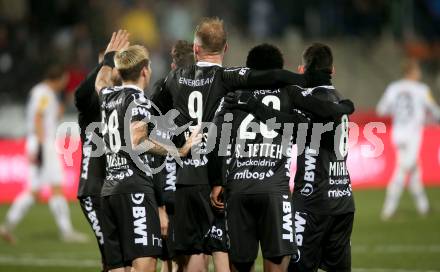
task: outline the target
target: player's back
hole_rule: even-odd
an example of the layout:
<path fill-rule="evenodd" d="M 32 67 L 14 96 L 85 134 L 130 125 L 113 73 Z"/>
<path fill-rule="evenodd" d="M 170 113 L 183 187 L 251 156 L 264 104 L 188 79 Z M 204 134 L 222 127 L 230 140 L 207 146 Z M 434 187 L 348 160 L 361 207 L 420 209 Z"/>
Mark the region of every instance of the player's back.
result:
<path fill-rule="evenodd" d="M 171 72 L 166 81 L 166 88 L 171 96 L 172 107 L 180 112 L 176 119 L 176 125 L 181 126 L 190 123 L 190 129 L 184 132 L 185 138 L 189 136 L 191 129 L 199 124 L 212 121 L 213 117 L 222 97 L 224 96 L 225 92 L 221 74 L 224 68 L 217 64 L 204 62 L 198 62 L 197 64 L 177 69 Z M 207 163 L 208 159 L 204 148 L 206 145 L 202 142 L 200 145 L 200 158 L 194 158 L 190 155 L 182 159 L 183 163 L 183 167 L 178 172 L 178 176 L 177 180 L 178 184 L 208 184 Z M 183 137 L 180 137 L 179 145 L 183 143 Z"/>
<path fill-rule="evenodd" d="M 293 200 L 294 206 L 299 210 L 308 211 L 319 214 L 340 214 L 354 211 L 354 203 L 352 194 L 351 183 L 346 163 L 348 152 L 348 115 L 343 115 L 339 120 L 322 120 L 308 113 L 310 120 L 308 129 L 306 142 L 304 150 L 298 151 Z M 321 86 L 314 88 L 304 89 L 303 95 L 311 95 L 323 100 L 335 102 L 339 102 L 342 99 L 333 86 Z M 316 129 L 324 125 L 325 129 Z"/>
<path fill-rule="evenodd" d="M 389 113 L 392 117 L 394 129 L 401 130 L 408 132 L 414 129 L 423 127 L 426 116 L 426 99 L 429 95 L 429 88 L 424 84 L 417 81 L 404 79 L 391 83 L 387 89 L 383 99 L 381 101 L 378 106 L 379 113 Z"/>
<path fill-rule="evenodd" d="M 267 124 L 260 122 L 252 114 L 238 110 L 232 111 L 233 117 L 231 135 L 231 144 L 228 148 L 230 153 L 226 160 L 225 168 L 226 174 L 226 190 L 228 194 L 239 193 L 249 194 L 262 193 L 287 193 L 289 190 L 291 151 L 293 135 L 281 135 L 283 128 L 275 130 L 267 126 Z M 256 99 L 273 108 L 287 113 L 292 112 L 292 108 L 293 102 L 285 88 L 295 88 L 297 87 L 289 86 L 281 89 L 263 90 L 257 90 L 251 91 Z"/>
<path fill-rule="evenodd" d="M 57 123 L 58 125 L 59 105 L 55 94 L 46 83 L 42 82 L 33 87 L 30 92 L 30 97 L 27 106 L 27 132 L 29 136 L 34 135 L 35 133 L 35 118 L 37 114 L 42 114 L 45 140 L 49 143 L 53 143 L 55 139 L 56 131 Z"/>
<path fill-rule="evenodd" d="M 100 97 L 103 125 L 103 136 L 105 144 L 106 164 L 106 177 L 102 191 L 102 196 L 120 193 L 145 192 L 151 192 L 153 186 L 151 172 L 139 169 L 135 161 L 134 153 L 132 153 L 131 142 L 129 132 L 129 128 L 130 122 L 150 117 L 150 111 L 151 105 L 144 95 L 143 90 L 133 85 L 128 85 L 102 89 L 100 93 Z M 140 164 L 148 165 L 147 156 L 141 156 Z"/>

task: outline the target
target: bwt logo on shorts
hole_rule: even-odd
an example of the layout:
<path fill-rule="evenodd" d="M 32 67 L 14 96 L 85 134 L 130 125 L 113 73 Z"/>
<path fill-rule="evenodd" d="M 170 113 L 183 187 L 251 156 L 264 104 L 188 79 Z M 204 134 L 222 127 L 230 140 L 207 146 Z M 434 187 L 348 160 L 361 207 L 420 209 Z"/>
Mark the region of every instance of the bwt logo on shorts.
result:
<path fill-rule="evenodd" d="M 287 195 L 283 195 L 283 205 L 282 203 L 283 211 L 283 230 L 282 239 L 284 240 L 288 240 L 293 243 L 293 234 L 292 219 L 291 204 L 289 200 Z"/>
<path fill-rule="evenodd" d="M 132 206 L 132 211 L 134 219 L 134 230 L 135 244 L 139 244 L 148 245 L 147 229 L 146 220 L 146 210 L 145 205 L 143 205 L 145 195 L 142 193 L 138 193 L 134 194 L 131 194 L 131 199 L 133 203 L 134 204 L 138 206 Z"/>
<path fill-rule="evenodd" d="M 89 219 L 92 225 L 92 229 L 93 229 L 97 238 L 99 242 L 99 244 L 103 245 L 104 244 L 104 240 L 103 233 L 102 233 L 98 218 L 97 217 L 96 212 L 93 208 L 93 204 L 91 198 L 92 197 L 88 197 L 84 199 L 85 209 L 87 212 L 87 216 Z"/>
<path fill-rule="evenodd" d="M 306 220 L 305 218 L 307 214 L 298 212 L 296 212 L 295 215 L 295 223 L 296 241 L 298 247 L 302 246 L 303 242 L 303 234 L 305 230 Z"/>

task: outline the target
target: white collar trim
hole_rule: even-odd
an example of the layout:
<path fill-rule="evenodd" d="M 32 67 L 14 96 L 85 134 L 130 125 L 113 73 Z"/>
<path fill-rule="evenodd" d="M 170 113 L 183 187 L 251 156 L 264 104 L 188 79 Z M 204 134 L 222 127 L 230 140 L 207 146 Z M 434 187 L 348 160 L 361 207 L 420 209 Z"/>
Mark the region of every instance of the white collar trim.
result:
<path fill-rule="evenodd" d="M 195 64 L 200 67 L 204 67 L 217 66 L 222 67 L 222 65 L 217 63 L 208 62 L 204 61 L 199 61 Z"/>
<path fill-rule="evenodd" d="M 333 90 L 336 88 L 332 85 L 320 85 L 322 86 L 317 86 L 312 88 L 308 88 L 308 89 L 313 90 L 319 88 L 331 89 Z"/>

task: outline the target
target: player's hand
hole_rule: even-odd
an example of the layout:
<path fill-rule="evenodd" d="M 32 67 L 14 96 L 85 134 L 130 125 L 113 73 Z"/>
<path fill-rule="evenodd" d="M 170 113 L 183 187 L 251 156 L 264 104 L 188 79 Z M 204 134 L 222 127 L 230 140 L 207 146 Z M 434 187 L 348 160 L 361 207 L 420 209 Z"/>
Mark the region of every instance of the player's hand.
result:
<path fill-rule="evenodd" d="M 130 34 L 125 30 L 118 30 L 117 32 L 113 32 L 109 43 L 104 53 L 104 55 L 108 53 L 118 51 L 125 48 L 129 46 L 130 43 L 129 43 L 128 39 Z"/>
<path fill-rule="evenodd" d="M 192 132 L 190 136 L 186 141 L 184 145 L 179 150 L 179 155 L 180 157 L 184 157 L 187 156 L 192 147 L 197 145 L 201 143 L 203 136 L 203 135 L 201 132 L 200 134 L 201 128 L 200 126 L 197 126 Z"/>
<path fill-rule="evenodd" d="M 222 199 L 223 187 L 221 186 L 214 186 L 211 191 L 211 195 L 210 196 L 211 200 L 211 204 L 214 208 L 222 210 L 224 209 L 224 204 Z"/>
<path fill-rule="evenodd" d="M 165 206 L 162 206 L 158 208 L 159 213 L 160 225 L 161 230 L 161 234 L 163 237 L 167 237 L 168 234 L 168 230 L 169 222 L 168 216 L 166 212 Z"/>
<path fill-rule="evenodd" d="M 224 98 L 224 108 L 230 110 L 241 110 L 247 112 L 251 112 L 256 108 L 258 101 L 253 95 L 252 92 L 248 91 L 237 91 L 235 92 L 229 92 Z"/>

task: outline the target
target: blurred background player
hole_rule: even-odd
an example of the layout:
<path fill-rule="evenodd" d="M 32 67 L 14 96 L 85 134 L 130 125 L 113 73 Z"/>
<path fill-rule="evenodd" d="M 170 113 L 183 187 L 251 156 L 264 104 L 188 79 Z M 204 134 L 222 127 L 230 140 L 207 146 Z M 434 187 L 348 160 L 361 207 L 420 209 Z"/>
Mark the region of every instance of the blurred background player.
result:
<path fill-rule="evenodd" d="M 163 159 L 155 158 L 165 164 L 163 169 L 156 176 L 160 179 L 163 186 L 163 198 L 169 221 L 169 225 L 167 231 L 167 235 L 164 239 L 163 248 L 163 253 L 161 257 L 163 261 L 161 269 L 162 272 L 166 272 L 177 271 L 178 267 L 176 263 L 172 261 L 175 257 L 174 246 L 174 223 L 175 195 L 178 165 L 173 156 L 169 154 Z M 193 44 L 183 40 L 178 40 L 172 47 L 170 54 L 172 59 L 171 70 L 173 70 L 177 68 L 189 66 L 194 64 Z M 151 91 L 151 98 L 154 99 L 155 95 L 159 94 L 165 82 L 165 78 L 156 81 Z M 158 137 L 166 137 L 170 139 L 173 137 L 172 128 L 161 127 L 157 127 Z"/>
<path fill-rule="evenodd" d="M 429 210 L 429 203 L 421 178 L 421 171 L 419 165 L 419 155 L 423 134 L 423 129 L 427 119 L 427 113 L 430 113 L 436 120 L 440 120 L 440 109 L 435 103 L 428 86 L 420 81 L 422 76 L 420 67 L 417 61 L 413 60 L 407 60 L 403 66 L 403 78 L 391 83 L 387 88 L 383 96 L 377 106 L 377 112 L 379 116 L 389 115 L 392 119 L 392 139 L 396 152 L 396 164 L 393 176 L 388 185 L 384 204 L 381 215 L 383 220 L 389 219 L 395 214 L 407 177 L 409 177 L 409 189 L 415 201 L 418 213 L 425 216 Z"/>
<path fill-rule="evenodd" d="M 62 192 L 63 168 L 61 160 L 56 150 L 56 131 L 59 119 L 62 111 L 58 96 L 64 89 L 68 80 L 68 76 L 63 66 L 59 64 L 51 64 L 48 67 L 43 81 L 33 87 L 30 93 L 30 98 L 27 107 L 27 153 L 29 161 L 29 177 L 27 186 L 23 192 L 15 199 L 6 216 L 5 222 L 0 228 L 0 234 L 7 240 L 14 242 L 12 232 L 27 212 L 30 207 L 35 201 L 41 188 L 46 184 L 51 185 L 52 193 L 49 200 L 49 206 L 60 232 L 61 240 L 68 242 L 83 242 L 87 241 L 87 237 L 83 234 L 75 231 L 72 226 L 68 204 Z"/>

